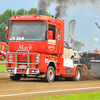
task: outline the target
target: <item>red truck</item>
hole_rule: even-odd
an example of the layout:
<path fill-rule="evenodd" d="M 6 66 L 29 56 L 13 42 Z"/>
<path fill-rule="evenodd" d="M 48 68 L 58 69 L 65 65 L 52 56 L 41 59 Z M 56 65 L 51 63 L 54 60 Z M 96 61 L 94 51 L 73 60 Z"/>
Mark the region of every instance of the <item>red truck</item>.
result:
<path fill-rule="evenodd" d="M 0 60 L 4 61 L 6 58 L 7 46 L 8 45 L 4 42 L 0 42 Z"/>
<path fill-rule="evenodd" d="M 79 67 L 73 64 L 73 60 L 68 58 L 67 57 L 68 52 L 63 48 L 67 48 L 67 45 L 65 41 L 64 43 L 64 21 L 63 19 L 59 19 L 56 17 L 50 17 L 42 15 L 16 15 L 10 19 L 10 31 L 8 27 L 6 30 L 6 39 L 9 39 L 8 44 L 8 50 L 7 54 L 6 71 L 9 75 L 11 79 L 12 80 L 17 81 L 21 79 L 21 77 L 25 77 L 24 78 L 32 76 L 30 77 L 32 77 L 44 79 L 44 81 L 51 82 L 53 82 L 56 76 L 57 77 L 64 77 L 67 79 L 72 79 L 76 81 L 79 81 L 81 78 L 81 71 Z"/>

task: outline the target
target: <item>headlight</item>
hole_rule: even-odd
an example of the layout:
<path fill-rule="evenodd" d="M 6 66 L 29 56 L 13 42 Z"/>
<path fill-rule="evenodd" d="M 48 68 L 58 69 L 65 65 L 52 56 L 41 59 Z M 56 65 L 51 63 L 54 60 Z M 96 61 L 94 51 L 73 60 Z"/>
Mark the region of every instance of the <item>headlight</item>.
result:
<path fill-rule="evenodd" d="M 12 59 L 12 55 L 9 55 L 9 58 Z"/>
<path fill-rule="evenodd" d="M 9 59 L 9 62 L 12 62 L 12 59 Z"/>
<path fill-rule="evenodd" d="M 33 73 L 36 71 L 32 70 L 32 74 Z"/>
<path fill-rule="evenodd" d="M 11 72 L 11 69 L 10 69 L 7 71 Z"/>
<path fill-rule="evenodd" d="M 15 71 L 13 70 L 12 70 L 13 72 Z"/>
<path fill-rule="evenodd" d="M 39 56 L 37 56 L 36 59 L 39 59 Z"/>
<path fill-rule="evenodd" d="M 36 60 L 36 63 L 39 63 L 39 60 Z"/>

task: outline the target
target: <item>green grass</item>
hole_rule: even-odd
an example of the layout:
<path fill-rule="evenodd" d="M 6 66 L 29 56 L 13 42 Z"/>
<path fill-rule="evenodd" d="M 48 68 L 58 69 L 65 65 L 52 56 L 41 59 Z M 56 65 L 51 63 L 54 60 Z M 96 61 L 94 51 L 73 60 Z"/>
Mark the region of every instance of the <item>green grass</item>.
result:
<path fill-rule="evenodd" d="M 24 99 L 27 100 L 100 100 L 100 92 L 96 92 L 98 93 L 84 93 L 72 94 L 66 95 L 56 96 L 48 97 L 44 97 L 33 99 Z"/>
<path fill-rule="evenodd" d="M 6 67 L 7 66 L 0 66 L 0 71 L 5 71 Z"/>

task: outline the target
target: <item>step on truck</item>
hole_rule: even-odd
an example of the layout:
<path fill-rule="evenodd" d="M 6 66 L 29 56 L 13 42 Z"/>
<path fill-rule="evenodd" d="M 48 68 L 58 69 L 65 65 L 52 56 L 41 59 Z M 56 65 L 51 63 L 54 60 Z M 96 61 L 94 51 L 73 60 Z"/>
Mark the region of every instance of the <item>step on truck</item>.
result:
<path fill-rule="evenodd" d="M 7 46 L 8 45 L 4 42 L 0 42 L 0 60 L 3 61 L 6 59 Z"/>
<path fill-rule="evenodd" d="M 65 41 L 64 43 L 64 21 L 63 19 L 59 19 L 56 17 L 50 17 L 42 15 L 16 15 L 10 19 L 10 29 L 8 28 L 6 28 L 6 39 L 8 39 L 8 50 L 7 54 L 6 71 L 9 75 L 11 79 L 12 80 L 17 81 L 21 79 L 21 77 L 27 78 L 26 77 L 40 78 L 48 82 L 53 82 L 56 77 L 65 77 L 67 81 L 67 79 L 71 79 L 75 81 L 79 81 L 81 78 L 81 71 L 79 67 L 73 64 L 73 60 L 68 58 L 67 55 L 70 53 L 66 51 L 67 45 Z"/>

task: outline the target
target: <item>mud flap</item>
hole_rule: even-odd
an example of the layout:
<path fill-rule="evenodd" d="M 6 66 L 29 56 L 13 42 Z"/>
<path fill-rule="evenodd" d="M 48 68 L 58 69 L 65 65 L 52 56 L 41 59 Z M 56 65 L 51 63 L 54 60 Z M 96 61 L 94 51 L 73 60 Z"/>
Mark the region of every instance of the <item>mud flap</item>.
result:
<path fill-rule="evenodd" d="M 96 77 L 100 77 L 100 60 L 91 60 L 91 67 L 90 71 L 92 75 Z"/>

